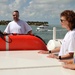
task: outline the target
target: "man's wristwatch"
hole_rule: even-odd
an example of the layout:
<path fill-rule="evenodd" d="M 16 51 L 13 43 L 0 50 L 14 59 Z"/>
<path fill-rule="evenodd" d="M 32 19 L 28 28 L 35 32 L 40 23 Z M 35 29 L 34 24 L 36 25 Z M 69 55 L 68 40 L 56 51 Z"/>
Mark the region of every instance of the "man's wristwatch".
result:
<path fill-rule="evenodd" d="M 50 51 L 47 52 L 51 53 L 51 49 Z"/>

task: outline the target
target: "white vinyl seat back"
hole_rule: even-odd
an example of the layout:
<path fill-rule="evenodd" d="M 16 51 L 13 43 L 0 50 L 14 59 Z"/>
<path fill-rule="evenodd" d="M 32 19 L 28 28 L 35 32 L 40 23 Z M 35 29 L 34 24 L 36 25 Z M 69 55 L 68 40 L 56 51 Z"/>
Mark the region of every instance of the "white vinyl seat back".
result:
<path fill-rule="evenodd" d="M 60 47 L 62 43 L 62 39 L 58 39 L 56 40 L 49 40 L 49 42 L 47 44 L 47 48 L 48 50 L 52 50 L 57 47 Z"/>

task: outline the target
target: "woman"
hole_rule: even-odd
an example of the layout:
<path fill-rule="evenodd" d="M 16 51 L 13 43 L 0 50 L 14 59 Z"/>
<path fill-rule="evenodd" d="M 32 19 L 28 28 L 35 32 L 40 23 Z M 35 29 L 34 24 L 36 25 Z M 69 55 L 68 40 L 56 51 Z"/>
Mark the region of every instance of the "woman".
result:
<path fill-rule="evenodd" d="M 39 53 L 45 54 L 49 53 L 49 56 L 47 57 L 52 58 L 62 59 L 73 58 L 73 56 L 75 48 L 75 12 L 71 10 L 67 10 L 63 11 L 60 15 L 60 18 L 61 26 L 66 29 L 68 30 L 68 31 L 65 36 L 62 42 L 62 44 L 60 48 L 56 48 L 50 51 L 40 51 Z M 56 52 L 59 52 L 58 56 L 54 54 L 52 54 Z"/>

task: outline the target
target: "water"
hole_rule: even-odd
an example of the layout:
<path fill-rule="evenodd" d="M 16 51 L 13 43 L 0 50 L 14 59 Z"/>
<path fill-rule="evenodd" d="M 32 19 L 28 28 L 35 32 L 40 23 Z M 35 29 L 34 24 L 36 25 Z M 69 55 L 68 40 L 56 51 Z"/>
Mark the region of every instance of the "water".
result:
<path fill-rule="evenodd" d="M 33 30 L 33 32 L 34 34 L 39 36 L 43 39 L 44 39 L 47 44 L 49 40 L 53 39 L 53 31 L 36 31 L 37 26 L 32 26 Z M 56 38 L 59 39 L 63 39 L 67 31 L 67 30 L 64 29 L 60 26 L 49 26 L 49 29 L 52 30 L 53 30 L 53 27 L 56 27 L 56 31 L 57 29 L 56 34 Z"/>
<path fill-rule="evenodd" d="M 33 34 L 36 35 L 40 36 L 47 44 L 49 40 L 53 39 L 53 31 L 36 31 L 37 26 L 31 26 L 33 30 Z M 61 26 L 50 26 L 49 25 L 49 29 L 52 30 L 54 28 L 52 27 L 56 27 L 56 31 L 57 29 L 56 34 L 56 38 L 59 39 L 63 39 L 67 31 L 64 29 L 63 30 Z M 6 25 L 0 25 L 0 30 L 3 32 L 6 27 Z"/>

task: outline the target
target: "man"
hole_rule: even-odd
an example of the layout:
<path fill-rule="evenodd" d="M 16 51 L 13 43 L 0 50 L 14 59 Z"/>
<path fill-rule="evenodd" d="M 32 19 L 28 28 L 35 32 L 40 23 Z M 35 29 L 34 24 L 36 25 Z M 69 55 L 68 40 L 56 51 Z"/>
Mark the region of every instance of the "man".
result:
<path fill-rule="evenodd" d="M 13 17 L 13 21 L 12 21 L 9 23 L 4 31 L 4 34 L 8 33 L 6 34 L 13 34 L 11 33 L 16 34 L 14 33 L 19 34 L 32 34 L 32 28 L 25 22 L 19 19 L 19 11 L 16 10 L 12 13 Z"/>

